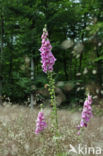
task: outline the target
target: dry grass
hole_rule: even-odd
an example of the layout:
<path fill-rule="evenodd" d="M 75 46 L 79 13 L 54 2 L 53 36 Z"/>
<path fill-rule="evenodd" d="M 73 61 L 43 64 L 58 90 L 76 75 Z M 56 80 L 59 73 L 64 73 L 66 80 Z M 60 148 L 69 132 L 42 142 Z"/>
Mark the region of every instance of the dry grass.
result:
<path fill-rule="evenodd" d="M 50 109 L 45 109 L 45 117 L 48 123 L 48 126 L 43 136 L 44 140 L 43 142 L 42 137 L 41 135 L 36 136 L 34 133 L 35 129 L 35 122 L 39 110 L 38 109 L 30 110 L 30 108 L 23 107 L 19 106 L 10 106 L 8 105 L 4 107 L 0 107 L 0 156 L 69 156 L 69 155 L 73 156 L 73 153 L 69 154 L 67 154 L 70 148 L 69 145 L 70 144 L 74 145 L 76 147 L 81 143 L 82 145 L 86 145 L 90 147 L 93 146 L 99 146 L 103 148 L 103 117 L 94 117 L 89 124 L 88 128 L 83 132 L 82 136 L 78 137 L 76 128 L 77 124 L 80 119 L 80 113 L 70 113 L 69 111 L 63 110 L 59 110 L 58 112 L 59 124 L 59 128 L 61 135 L 58 139 L 59 145 L 59 154 L 56 154 L 57 150 L 55 141 L 55 137 L 53 140 L 53 135 L 51 131 L 51 130 Z"/>

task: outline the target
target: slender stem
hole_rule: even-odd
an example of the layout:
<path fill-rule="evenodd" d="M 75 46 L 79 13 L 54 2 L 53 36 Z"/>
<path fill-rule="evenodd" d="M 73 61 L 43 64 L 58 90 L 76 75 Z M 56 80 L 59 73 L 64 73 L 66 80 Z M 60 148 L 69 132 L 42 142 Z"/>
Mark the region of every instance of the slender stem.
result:
<path fill-rule="evenodd" d="M 52 72 L 48 72 L 49 88 L 50 97 L 51 103 L 52 108 L 53 106 L 52 112 L 53 126 L 54 130 L 55 128 L 57 133 L 58 130 L 58 124 L 57 111 L 56 97 L 55 94 L 55 80 L 53 78 L 53 73 Z"/>

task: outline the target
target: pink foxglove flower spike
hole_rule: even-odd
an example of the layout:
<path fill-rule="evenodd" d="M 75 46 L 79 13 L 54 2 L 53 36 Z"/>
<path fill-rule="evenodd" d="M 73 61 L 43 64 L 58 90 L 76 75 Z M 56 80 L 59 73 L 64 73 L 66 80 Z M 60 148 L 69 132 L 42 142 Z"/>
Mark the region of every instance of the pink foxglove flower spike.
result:
<path fill-rule="evenodd" d="M 77 128 L 79 131 L 78 132 L 78 136 L 80 133 L 80 129 L 84 127 L 87 127 L 87 125 L 92 116 L 92 110 L 91 106 L 92 102 L 92 98 L 89 94 L 88 96 L 89 97 L 85 100 L 83 108 L 81 120 L 80 125 L 79 124 Z"/>
<path fill-rule="evenodd" d="M 44 115 L 43 111 L 40 111 L 38 114 L 38 116 L 36 122 L 36 127 L 35 134 L 38 134 L 44 131 L 44 130 L 47 126 L 47 125 L 44 119 Z"/>
<path fill-rule="evenodd" d="M 39 49 L 41 53 L 41 60 L 43 72 L 47 73 L 48 71 L 52 72 L 53 70 L 53 66 L 55 63 L 56 59 L 53 55 L 51 51 L 52 47 L 48 38 L 46 37 L 48 37 L 48 33 L 46 29 L 46 26 L 43 30 L 43 33 L 41 37 L 42 39 L 42 44 L 40 49 Z"/>

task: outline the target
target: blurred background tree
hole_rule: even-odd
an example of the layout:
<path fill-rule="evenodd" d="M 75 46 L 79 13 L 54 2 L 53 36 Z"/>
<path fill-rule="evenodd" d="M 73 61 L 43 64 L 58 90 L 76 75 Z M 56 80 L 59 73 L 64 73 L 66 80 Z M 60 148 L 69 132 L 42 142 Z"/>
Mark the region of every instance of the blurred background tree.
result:
<path fill-rule="evenodd" d="M 47 82 L 46 75 L 42 72 L 40 60 L 40 54 L 39 49 L 41 45 L 41 38 L 42 30 L 45 24 L 47 24 L 49 35 L 50 40 L 53 47 L 53 53 L 57 59 L 55 66 L 56 78 L 56 84 L 59 81 L 63 81 L 65 85 L 65 83 L 70 82 L 70 84 L 73 84 L 73 89 L 66 93 L 64 88 L 64 94 L 68 94 L 69 102 L 80 102 L 84 97 L 85 90 L 89 89 L 91 93 L 95 97 L 101 97 L 103 93 L 103 45 L 102 47 L 103 39 L 103 2 L 100 0 L 77 0 L 56 0 L 58 1 L 50 0 L 13 0 L 11 3 L 11 0 L 5 0 L 7 1 L 0 0 L 0 34 L 1 38 L 0 43 L 0 95 L 5 95 L 15 102 L 23 102 L 27 100 L 31 93 L 35 94 L 36 89 L 43 88 Z M 30 64 L 31 57 L 34 65 L 34 80 L 31 80 L 30 75 L 31 71 Z"/>

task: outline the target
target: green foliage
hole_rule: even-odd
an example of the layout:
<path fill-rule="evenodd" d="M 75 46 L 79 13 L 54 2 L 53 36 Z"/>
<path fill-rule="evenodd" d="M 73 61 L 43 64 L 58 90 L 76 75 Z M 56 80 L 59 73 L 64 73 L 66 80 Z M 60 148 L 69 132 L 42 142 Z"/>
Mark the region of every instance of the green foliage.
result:
<path fill-rule="evenodd" d="M 20 0 L 22 1 L 14 0 L 7 0 L 5 1 L 1 0 L 0 3 L 0 21 L 0 28 L 4 29 L 0 33 L 3 37 L 3 48 L 2 59 L 0 54 L 0 67 L 2 64 L 2 69 L 0 72 L 0 76 L 4 79 L 2 80 L 3 86 L 3 93 L 10 97 L 13 101 L 23 100 L 29 96 L 31 92 L 31 85 L 36 85 L 37 88 L 43 87 L 47 81 L 44 74 L 42 76 L 42 72 L 40 60 L 40 54 L 39 50 L 41 43 L 41 35 L 45 22 L 49 32 L 49 36 L 53 49 L 52 51 L 57 59 L 55 66 L 56 77 L 56 81 L 69 81 L 71 80 L 77 82 L 81 79 L 80 85 L 85 87 L 90 81 L 94 81 L 101 86 L 103 79 L 103 49 L 102 45 L 103 41 L 103 16 L 102 1 L 98 0 L 92 1 L 86 0 L 80 0 L 80 2 L 75 1 L 61 0 L 56 1 L 50 0 L 42 0 L 44 1 L 37 0 L 33 1 L 29 0 Z M 34 81 L 32 82 L 30 78 L 30 62 L 26 63 L 25 61 L 25 57 L 29 58 L 33 57 L 34 61 Z M 76 86 L 72 95 L 71 99 L 78 98 L 74 95 L 76 95 Z M 63 47 L 61 46 L 64 41 L 66 41 L 67 45 Z M 72 41 L 72 45 L 69 47 L 68 39 Z M 92 72 L 95 69 L 97 71 L 95 76 Z M 86 67 L 88 71 L 85 75 L 84 72 Z M 78 72 L 82 74 L 80 76 L 76 76 Z"/>
<path fill-rule="evenodd" d="M 44 86 L 47 82 L 47 80 L 45 76 L 40 75 L 36 76 L 36 78 L 34 84 L 35 84 L 37 88 L 44 88 Z"/>

